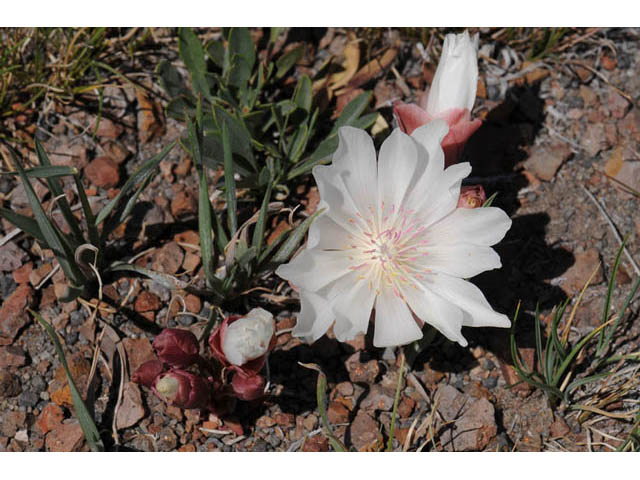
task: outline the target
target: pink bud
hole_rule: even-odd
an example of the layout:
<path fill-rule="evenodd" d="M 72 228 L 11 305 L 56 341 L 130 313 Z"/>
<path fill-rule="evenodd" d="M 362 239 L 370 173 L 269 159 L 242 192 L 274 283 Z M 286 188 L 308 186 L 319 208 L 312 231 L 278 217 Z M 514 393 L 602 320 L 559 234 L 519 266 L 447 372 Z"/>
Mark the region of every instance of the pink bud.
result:
<path fill-rule="evenodd" d="M 155 380 L 159 375 L 165 371 L 163 364 L 160 360 L 151 360 L 142 364 L 135 372 L 132 377 L 132 381 L 145 386 L 151 388 Z"/>
<path fill-rule="evenodd" d="M 173 369 L 168 372 L 160 375 L 156 379 L 153 386 L 153 390 L 156 395 L 168 403 L 175 406 L 188 409 L 193 408 L 211 408 L 211 386 L 207 380 L 200 376 L 181 370 Z"/>
<path fill-rule="evenodd" d="M 189 366 L 198 361 L 199 355 L 198 356 L 199 348 L 198 341 L 194 334 L 186 330 L 171 328 L 166 328 L 153 340 L 153 346 L 157 352 L 159 358 L 173 367 L 184 368 Z"/>
<path fill-rule="evenodd" d="M 484 204 L 486 200 L 486 196 L 483 187 L 480 185 L 475 185 L 471 186 L 466 186 L 461 188 L 457 206 L 459 208 L 476 208 L 480 207 Z"/>
<path fill-rule="evenodd" d="M 447 167 L 459 161 L 466 142 L 477 129 L 481 126 L 482 122 L 480 119 L 471 119 L 470 111 L 467 109 L 451 109 L 441 113 L 436 116 L 432 116 L 418 106 L 397 102 L 394 106 L 394 113 L 400 129 L 405 133 L 410 135 L 415 129 L 436 119 L 444 119 L 447 123 L 449 127 L 449 132 L 442 141 L 442 145 L 445 155 L 445 166 Z"/>
<path fill-rule="evenodd" d="M 234 392 L 238 399 L 246 401 L 250 401 L 258 399 L 264 396 L 265 380 L 261 375 L 246 376 L 239 372 L 236 372 L 233 377 L 231 384 Z"/>

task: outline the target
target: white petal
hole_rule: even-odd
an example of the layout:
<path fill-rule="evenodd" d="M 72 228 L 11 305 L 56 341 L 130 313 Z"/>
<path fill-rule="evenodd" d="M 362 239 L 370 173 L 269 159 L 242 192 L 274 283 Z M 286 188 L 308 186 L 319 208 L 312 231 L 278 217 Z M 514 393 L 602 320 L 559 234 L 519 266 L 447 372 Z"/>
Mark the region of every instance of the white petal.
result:
<path fill-rule="evenodd" d="M 428 153 L 429 163 L 434 162 L 433 167 L 440 171 L 444 171 L 444 153 L 441 146 L 442 141 L 448 133 L 449 127 L 445 120 L 441 119 L 436 119 L 415 129 L 411 135 Z"/>
<path fill-rule="evenodd" d="M 395 129 L 391 135 L 385 140 L 381 147 L 378 164 L 378 192 L 380 200 L 385 204 L 384 211 L 397 211 L 402 204 L 406 193 L 410 185 L 417 180 L 416 173 L 416 167 L 418 163 L 418 144 L 399 129 Z"/>
<path fill-rule="evenodd" d="M 424 191 L 422 200 L 416 208 L 424 226 L 428 227 L 453 212 L 456 208 L 460 192 L 462 180 L 471 173 L 471 167 L 469 163 L 465 162 L 450 166 L 440 175 L 436 175 L 432 188 L 428 191 Z"/>
<path fill-rule="evenodd" d="M 312 291 L 316 291 L 348 273 L 352 262 L 349 260 L 347 252 L 339 251 L 325 251 L 316 249 L 310 250 L 305 248 L 290 263 L 279 266 L 276 270 L 276 274 L 285 279 L 293 283 L 296 287 Z"/>
<path fill-rule="evenodd" d="M 474 209 L 458 208 L 453 212 L 428 229 L 426 233 L 426 238 L 430 243 L 441 244 L 448 244 L 456 242 L 467 242 L 477 245 L 490 246 L 499 242 L 510 228 L 512 221 L 502 209 L 492 207 Z"/>
<path fill-rule="evenodd" d="M 471 110 L 475 101 L 478 77 L 477 56 L 477 36 L 472 40 L 466 31 L 462 34 L 448 34 L 445 39 L 440 60 L 430 89 L 427 104 L 427 112 L 433 116 L 454 108 Z"/>
<path fill-rule="evenodd" d="M 333 310 L 336 317 L 336 322 L 334 326 L 334 332 L 338 340 L 342 342 L 347 340 L 351 340 L 360 333 L 366 333 L 368 327 L 371 314 L 376 296 L 376 291 L 377 285 L 370 286 L 367 279 L 359 279 L 356 277 L 350 279 L 351 285 L 346 287 L 343 295 L 337 297 L 333 304 Z"/>
<path fill-rule="evenodd" d="M 324 298 L 316 293 L 301 289 L 300 292 L 300 300 L 301 310 L 297 317 L 297 322 L 292 332 L 292 336 L 302 337 L 308 342 L 313 342 L 324 335 L 334 320 L 334 316 L 329 302 Z"/>
<path fill-rule="evenodd" d="M 387 347 L 404 345 L 421 338 L 422 333 L 405 302 L 389 289 L 383 289 L 377 297 L 375 307 L 376 311 L 375 315 L 374 346 L 379 347 Z"/>
<path fill-rule="evenodd" d="M 376 193 L 372 186 L 376 184 L 377 177 L 376 158 L 375 148 L 371 136 L 364 130 L 347 126 L 338 129 L 339 142 L 338 147 L 333 156 L 333 166 L 340 170 L 343 181 L 361 214 L 367 212 L 369 207 L 376 204 Z"/>
<path fill-rule="evenodd" d="M 349 232 L 333 220 L 326 214 L 320 214 L 312 223 L 309 229 L 307 244 L 307 249 L 343 249 L 349 247 Z M 319 210 L 327 206 L 325 202 L 321 201 L 317 207 Z"/>
<path fill-rule="evenodd" d="M 427 275 L 423 284 L 428 288 L 437 294 L 450 301 L 469 314 L 463 318 L 463 325 L 475 327 L 500 327 L 507 328 L 511 325 L 508 317 L 493 310 L 480 290 L 474 285 L 468 281 L 442 274 Z"/>
<path fill-rule="evenodd" d="M 359 220 L 359 210 L 354 201 L 340 174 L 339 170 L 332 166 L 317 166 L 313 168 L 312 172 L 317 184 L 321 198 L 328 208 L 326 215 L 352 234 L 356 234 L 360 232 L 360 228 L 356 227 Z"/>
<path fill-rule="evenodd" d="M 418 318 L 434 327 L 446 337 L 450 340 L 458 343 L 463 346 L 467 345 L 466 339 L 462 336 L 461 329 L 463 322 L 463 311 L 455 305 L 427 289 L 418 283 L 401 288 L 403 295 L 409 306 Z"/>
<path fill-rule="evenodd" d="M 422 263 L 426 268 L 453 276 L 463 278 L 470 278 L 485 271 L 500 268 L 501 264 L 500 257 L 491 247 L 479 246 L 466 243 L 459 243 L 451 245 L 439 245 L 423 248 L 427 255 L 423 259 Z"/>

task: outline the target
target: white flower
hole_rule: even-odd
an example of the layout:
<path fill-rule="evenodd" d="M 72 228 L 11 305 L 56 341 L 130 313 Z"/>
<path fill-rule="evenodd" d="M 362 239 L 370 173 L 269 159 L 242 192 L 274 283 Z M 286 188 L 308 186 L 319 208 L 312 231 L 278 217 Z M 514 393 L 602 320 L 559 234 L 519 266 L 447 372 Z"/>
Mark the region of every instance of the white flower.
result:
<path fill-rule="evenodd" d="M 451 109 L 463 109 L 472 110 L 476 95 L 478 76 L 477 58 L 478 34 L 474 35 L 473 40 L 466 31 L 461 34 L 448 34 L 445 39 L 440 60 L 432 83 L 429 91 L 426 109 L 427 113 L 434 117 Z"/>
<path fill-rule="evenodd" d="M 326 211 L 311 224 L 307 246 L 289 263 L 278 268 L 276 273 L 299 288 L 301 308 L 293 334 L 315 342 L 335 321 L 334 332 L 338 340 L 346 341 L 367 330 L 372 311 L 375 307 L 374 345 L 379 347 L 402 345 L 421 338 L 421 329 L 415 319 L 431 324 L 448 338 L 464 345 L 468 344 L 461 333 L 461 326 L 483 326 L 508 327 L 510 323 L 507 317 L 494 311 L 478 288 L 464 279 L 501 266 L 499 257 L 490 246 L 500 241 L 511 225 L 511 219 L 499 208 L 456 209 L 462 179 L 472 171 L 468 163 L 456 164 L 444 170 L 444 156 L 440 143 L 449 130 L 444 120 L 436 120 L 415 130 L 411 137 L 396 129 L 383 144 L 377 162 L 373 142 L 365 131 L 349 127 L 339 129 L 339 145 L 331 166 L 316 166 L 313 171 L 321 197 L 320 207 Z"/>
<path fill-rule="evenodd" d="M 275 332 L 275 322 L 272 314 L 261 308 L 253 308 L 246 316 L 231 323 L 226 329 L 222 343 L 222 349 L 228 361 L 232 364 L 239 366 L 245 365 L 248 361 L 258 358 L 267 353 L 272 338 Z"/>

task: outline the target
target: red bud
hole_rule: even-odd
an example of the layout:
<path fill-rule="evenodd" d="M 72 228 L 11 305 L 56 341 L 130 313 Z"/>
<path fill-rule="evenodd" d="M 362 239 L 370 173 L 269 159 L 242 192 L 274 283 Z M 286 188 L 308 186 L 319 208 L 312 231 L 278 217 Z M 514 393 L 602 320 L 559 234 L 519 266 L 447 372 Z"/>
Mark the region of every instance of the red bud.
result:
<path fill-rule="evenodd" d="M 231 385 L 237 398 L 241 400 L 249 401 L 258 399 L 264 396 L 265 380 L 263 376 L 259 375 L 246 376 L 240 373 L 235 373 L 232 379 Z"/>
<path fill-rule="evenodd" d="M 486 201 L 486 195 L 482 186 L 483 185 L 475 185 L 469 186 L 461 187 L 460 194 L 457 206 L 459 208 L 476 208 L 481 207 Z"/>
<path fill-rule="evenodd" d="M 151 388 L 156 378 L 159 375 L 164 372 L 165 369 L 162 362 L 158 360 L 151 360 L 142 364 L 135 372 L 132 377 L 132 381 L 145 386 Z"/>
<path fill-rule="evenodd" d="M 211 408 L 211 386 L 207 380 L 200 376 L 181 370 L 173 369 L 156 377 L 153 387 L 154 392 L 159 397 L 168 403 L 181 408 Z"/>
<path fill-rule="evenodd" d="M 187 330 L 171 328 L 166 328 L 153 340 L 153 345 L 160 359 L 174 367 L 185 368 L 197 362 L 199 357 L 198 353 L 199 349 L 198 341 L 194 334 Z"/>

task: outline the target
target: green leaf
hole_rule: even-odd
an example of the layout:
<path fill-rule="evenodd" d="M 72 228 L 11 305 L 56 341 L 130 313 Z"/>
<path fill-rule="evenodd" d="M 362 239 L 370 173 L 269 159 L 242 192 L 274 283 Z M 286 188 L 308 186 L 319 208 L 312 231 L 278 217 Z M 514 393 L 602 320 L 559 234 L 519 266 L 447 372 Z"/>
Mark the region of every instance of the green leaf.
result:
<path fill-rule="evenodd" d="M 46 180 L 49 188 L 54 198 L 59 198 L 57 203 L 65 220 L 70 227 L 75 243 L 74 248 L 85 242 L 85 240 L 79 225 L 79 222 L 73 214 L 70 207 L 58 178 L 54 177 L 48 177 Z M 40 163 L 43 168 L 48 169 L 54 168 L 51 164 L 49 159 L 45 151 L 36 137 L 35 142 L 35 148 Z"/>
<path fill-rule="evenodd" d="M 490 196 L 484 203 L 482 206 L 484 208 L 490 207 L 494 201 L 498 194 L 498 192 L 496 192 Z"/>
<path fill-rule="evenodd" d="M 228 46 L 231 64 L 231 69 L 228 83 L 242 89 L 245 88 L 248 81 L 251 75 L 255 61 L 255 46 L 251 38 L 250 31 L 246 28 L 243 27 L 239 28 L 232 28 L 229 35 Z"/>
<path fill-rule="evenodd" d="M 193 31 L 189 28 L 180 28 L 178 34 L 178 44 L 181 57 L 191 76 L 194 91 L 201 94 L 207 99 L 211 99 L 210 87 L 206 77 L 206 64 L 204 50 L 202 44 Z"/>
<path fill-rule="evenodd" d="M 156 73 L 164 90 L 165 90 L 170 98 L 174 98 L 184 94 L 191 95 L 181 76 L 175 67 L 167 60 L 161 60 L 156 69 Z"/>
<path fill-rule="evenodd" d="M 93 213 L 85 191 L 79 176 L 77 174 L 73 176 L 81 203 L 86 223 L 90 241 L 97 248 L 101 249 L 100 238 Z"/>
<path fill-rule="evenodd" d="M 0 215 L 17 227 L 26 233 L 30 235 L 43 244 L 46 245 L 45 239 L 36 221 L 32 218 L 14 212 L 14 211 L 0 207 Z"/>
<path fill-rule="evenodd" d="M 119 192 L 103 209 L 98 215 L 95 221 L 96 225 L 100 225 L 120 202 L 130 193 L 135 186 L 144 181 L 156 170 L 161 160 L 165 158 L 168 153 L 172 150 L 176 143 L 175 141 L 166 147 L 158 154 L 143 163 L 139 168 L 125 183 Z"/>
<path fill-rule="evenodd" d="M 288 157 L 292 163 L 296 163 L 299 159 L 303 153 L 306 147 L 308 139 L 309 133 L 308 128 L 306 124 L 302 124 L 296 131 L 290 143 Z"/>
<path fill-rule="evenodd" d="M 311 110 L 312 102 L 312 83 L 310 79 L 307 75 L 303 75 L 300 79 L 297 85 L 293 100 L 298 107 L 308 112 L 312 111 Z"/>
<path fill-rule="evenodd" d="M 307 173 L 315 166 L 324 163 L 328 163 L 338 147 L 339 140 L 337 134 L 339 127 L 344 126 L 353 126 L 359 128 L 367 128 L 374 123 L 378 114 L 374 113 L 360 117 L 370 102 L 371 98 L 371 92 L 364 92 L 354 99 L 346 106 L 329 134 L 318 146 L 311 156 L 294 168 L 288 172 L 287 179 L 291 180 L 297 176 Z"/>
<path fill-rule="evenodd" d="M 210 59 L 212 60 L 215 65 L 222 69 L 224 66 L 225 48 L 223 42 L 219 40 L 215 40 L 208 43 L 206 48 Z"/>
<path fill-rule="evenodd" d="M 26 175 L 20 162 L 12 149 L 9 149 L 24 186 L 27 197 L 31 207 L 34 213 L 35 219 L 44 239 L 44 243 L 47 247 L 52 249 L 63 271 L 68 279 L 75 285 L 84 285 L 85 278 L 76 266 L 69 261 L 73 258 L 72 252 L 69 251 L 60 235 L 45 212 L 31 184 Z"/>
<path fill-rule="evenodd" d="M 230 233 L 233 238 L 237 230 L 237 209 L 236 205 L 237 201 L 236 196 L 236 190 L 234 174 L 235 173 L 230 144 L 229 135 L 226 122 L 223 122 L 222 127 L 223 158 L 224 160 L 224 171 L 225 191 L 227 206 L 227 221 Z"/>
<path fill-rule="evenodd" d="M 312 223 L 325 209 L 321 209 L 303 221 L 293 233 L 288 237 L 286 241 L 273 257 L 272 262 L 274 264 L 279 264 L 288 261 L 291 256 L 302 241 Z"/>
<path fill-rule="evenodd" d="M 366 91 L 361 94 L 350 102 L 343 110 L 340 116 L 333 126 L 332 133 L 337 133 L 338 129 L 343 126 L 356 126 L 354 124 L 370 103 L 373 94 L 369 91 Z"/>
<path fill-rule="evenodd" d="M 261 254 L 264 234 L 266 226 L 268 206 L 270 200 L 273 184 L 273 183 L 269 181 L 262 203 L 256 225 L 253 232 L 252 245 L 255 248 L 257 257 Z"/>
<path fill-rule="evenodd" d="M 25 170 L 24 173 L 30 178 L 52 178 L 64 176 L 70 176 L 77 172 L 77 169 L 67 166 L 38 166 Z M 19 176 L 18 172 L 0 172 L 0 175 L 6 175 Z"/>
<path fill-rule="evenodd" d="M 277 71 L 276 75 L 276 79 L 280 79 L 293 67 L 304 54 L 304 45 L 301 44 L 292 50 L 279 57 L 276 63 Z"/>
<path fill-rule="evenodd" d="M 92 416 L 83 400 L 81 395 L 75 383 L 66 360 L 62 346 L 55 331 L 49 322 L 45 320 L 36 312 L 29 310 L 30 312 L 45 330 L 47 334 L 53 342 L 60 361 L 65 371 L 69 385 L 75 413 L 85 436 L 86 440 L 92 451 L 97 452 L 104 451 L 104 445 L 102 441 L 98 430 L 93 420 Z"/>

